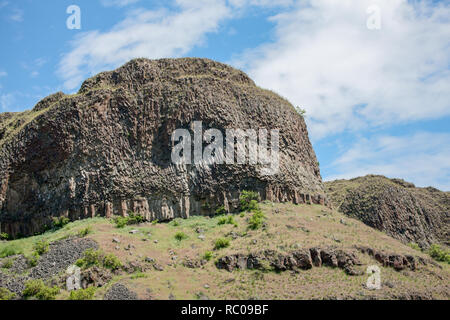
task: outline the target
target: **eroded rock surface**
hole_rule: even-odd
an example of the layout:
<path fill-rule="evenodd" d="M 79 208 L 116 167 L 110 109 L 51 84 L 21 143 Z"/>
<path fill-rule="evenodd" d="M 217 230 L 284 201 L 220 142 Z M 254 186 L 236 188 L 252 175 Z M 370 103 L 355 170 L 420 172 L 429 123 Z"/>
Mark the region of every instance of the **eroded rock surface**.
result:
<path fill-rule="evenodd" d="M 102 73 L 85 81 L 76 95 L 54 94 L 39 102 L 33 110 L 14 114 L 0 114 L 0 214 L 1 230 L 14 237 L 38 233 L 51 221 L 50 216 L 66 216 L 73 220 L 93 216 L 125 215 L 130 211 L 140 213 L 149 220 L 168 220 L 178 217 L 210 213 L 223 204 L 227 212 L 236 209 L 240 192 L 245 188 L 259 192 L 262 199 L 322 204 L 326 202 L 317 160 L 309 139 L 305 122 L 288 101 L 269 91 L 258 88 L 247 75 L 226 65 L 205 59 L 168 59 L 158 60 L 136 59 L 114 71 Z M 279 129 L 280 169 L 277 175 L 263 175 L 261 165 L 173 165 L 171 159 L 172 146 L 171 135 L 174 130 L 182 128 L 190 130 L 194 121 L 203 121 L 203 130 L 214 127 L 224 133 L 228 129 Z"/>
<path fill-rule="evenodd" d="M 347 180 L 338 180 L 325 183 L 326 190 L 334 207 L 345 214 L 358 219 L 370 226 L 386 233 L 391 236 L 405 243 L 413 242 L 426 249 L 430 244 L 441 242 L 450 245 L 450 193 L 440 191 L 434 188 L 417 188 L 412 184 L 400 179 L 389 179 L 382 176 L 368 175 L 368 176 Z"/>
<path fill-rule="evenodd" d="M 231 272 L 236 269 L 256 269 L 265 270 L 272 269 L 276 271 L 282 271 L 302 269 L 307 270 L 314 267 L 328 266 L 343 269 L 348 275 L 357 275 L 361 274 L 361 270 L 357 270 L 356 266 L 362 265 L 354 252 L 340 249 L 330 248 L 312 248 L 310 249 L 299 249 L 286 254 L 271 250 L 266 250 L 262 252 L 246 254 L 239 253 L 222 257 L 217 261 L 216 266 L 220 269 L 225 269 Z"/>

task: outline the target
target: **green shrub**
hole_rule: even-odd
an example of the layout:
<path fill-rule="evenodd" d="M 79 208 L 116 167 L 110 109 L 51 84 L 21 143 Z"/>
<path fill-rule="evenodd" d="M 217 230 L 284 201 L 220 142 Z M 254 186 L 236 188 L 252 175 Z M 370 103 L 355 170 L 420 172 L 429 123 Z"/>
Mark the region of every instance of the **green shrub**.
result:
<path fill-rule="evenodd" d="M 257 209 L 258 209 L 258 202 L 260 199 L 259 194 L 253 191 L 249 191 L 243 190 L 241 195 L 240 196 L 240 205 L 241 211 L 251 211 Z"/>
<path fill-rule="evenodd" d="M 261 228 L 264 222 L 265 217 L 263 213 L 259 210 L 256 211 L 255 210 L 252 216 L 249 220 L 249 228 L 253 230 L 255 230 Z"/>
<path fill-rule="evenodd" d="M 211 208 L 210 204 L 208 202 L 204 202 L 201 206 L 203 210 L 210 210 Z"/>
<path fill-rule="evenodd" d="M 229 247 L 230 243 L 230 240 L 226 238 L 220 238 L 215 241 L 214 249 L 217 250 L 224 248 L 225 248 Z"/>
<path fill-rule="evenodd" d="M 421 249 L 418 244 L 411 242 L 407 245 L 413 249 L 420 251 L 421 251 Z"/>
<path fill-rule="evenodd" d="M 8 233 L 0 233 L 0 240 L 9 240 L 9 236 Z"/>
<path fill-rule="evenodd" d="M 57 295 L 59 294 L 60 290 L 59 288 L 55 286 L 53 287 L 49 287 L 45 285 L 43 281 L 39 279 L 40 280 L 30 280 L 25 283 L 25 288 L 23 292 L 24 297 L 34 297 L 40 300 L 54 300 Z"/>
<path fill-rule="evenodd" d="M 3 258 L 15 255 L 21 254 L 22 252 L 22 250 L 18 247 L 15 245 L 9 245 L 0 250 L 0 258 Z"/>
<path fill-rule="evenodd" d="M 106 268 L 114 270 L 120 269 L 122 266 L 122 264 L 120 260 L 113 254 L 107 254 L 103 259 L 103 266 Z"/>
<path fill-rule="evenodd" d="M 87 236 L 87 235 L 92 233 L 92 227 L 90 226 L 87 227 L 79 231 L 78 235 L 79 237 L 83 237 Z"/>
<path fill-rule="evenodd" d="M 63 216 L 61 217 L 52 217 L 53 224 L 52 222 L 53 228 L 57 229 L 61 229 L 62 228 L 70 222 L 69 218 Z"/>
<path fill-rule="evenodd" d="M 92 266 L 100 266 L 101 264 L 101 258 L 102 260 L 101 252 L 98 250 L 89 249 L 84 252 L 83 258 L 77 260 L 75 264 L 79 267 L 84 269 L 88 268 Z"/>
<path fill-rule="evenodd" d="M 180 221 L 179 223 L 178 219 L 176 219 L 172 221 L 171 224 L 172 226 L 176 227 L 180 225 Z"/>
<path fill-rule="evenodd" d="M 14 262 L 12 259 L 7 259 L 4 261 L 3 262 L 1 267 L 6 269 L 10 269 L 13 266 Z"/>
<path fill-rule="evenodd" d="M 306 117 L 306 110 L 301 108 L 297 106 L 296 108 L 295 106 L 295 109 L 300 116 L 305 117 Z"/>
<path fill-rule="evenodd" d="M 127 225 L 128 225 L 129 218 L 127 217 L 117 217 L 116 219 L 115 217 L 115 221 L 114 219 L 117 228 L 123 228 Z"/>
<path fill-rule="evenodd" d="M 150 223 L 153 225 L 159 224 L 157 223 L 160 222 L 156 219 L 157 220 L 154 220 Z"/>
<path fill-rule="evenodd" d="M 438 245 L 436 244 L 432 244 L 434 245 L 431 245 L 428 252 L 430 256 L 436 260 L 441 262 L 445 262 L 450 264 L 450 251 L 442 248 Z"/>
<path fill-rule="evenodd" d="M 122 228 L 126 226 L 127 225 L 132 225 L 139 224 L 145 221 L 144 217 L 138 214 L 136 214 L 132 212 L 130 212 L 128 216 L 129 217 L 119 217 L 115 218 L 116 227 L 118 228 Z"/>
<path fill-rule="evenodd" d="M 31 256 L 27 256 L 26 258 L 27 262 L 30 267 L 35 267 L 38 263 L 38 261 L 40 257 L 36 252 L 33 252 Z"/>
<path fill-rule="evenodd" d="M 143 223 L 145 220 L 143 216 L 142 215 L 131 212 L 129 214 L 128 220 L 128 224 L 130 225 Z"/>
<path fill-rule="evenodd" d="M 88 287 L 90 288 L 75 290 L 70 292 L 70 296 L 68 300 L 92 300 L 94 296 L 96 289 L 95 287 Z"/>
<path fill-rule="evenodd" d="M 179 241 L 181 241 L 188 238 L 188 236 L 183 232 L 177 232 L 175 235 L 175 239 Z"/>
<path fill-rule="evenodd" d="M 229 216 L 219 218 L 218 225 L 232 224 L 233 225 L 237 227 L 237 225 L 236 221 L 235 221 L 233 216 L 229 215 Z"/>
<path fill-rule="evenodd" d="M 112 270 L 116 270 L 122 267 L 121 261 L 113 254 L 109 254 L 105 255 L 102 251 L 98 250 L 88 249 L 83 253 L 83 258 L 79 259 L 75 262 L 75 265 L 83 269 L 86 269 L 95 266 L 102 266 Z"/>
<path fill-rule="evenodd" d="M 218 215 L 225 215 L 227 212 L 224 206 L 223 205 L 219 207 L 218 207 L 215 212 L 217 216 Z"/>
<path fill-rule="evenodd" d="M 7 289 L 2 287 L 0 287 L 0 301 L 10 300 L 14 299 L 16 295 Z"/>
<path fill-rule="evenodd" d="M 41 255 L 47 252 L 48 252 L 49 248 L 49 243 L 45 240 L 44 239 L 39 241 L 34 244 L 34 251 L 39 255 Z"/>
<path fill-rule="evenodd" d="M 207 261 L 210 261 L 213 257 L 213 253 L 211 251 L 207 251 L 203 256 L 203 259 Z"/>
<path fill-rule="evenodd" d="M 222 225 L 226 224 L 227 220 L 227 217 L 221 217 L 218 221 L 218 225 Z"/>

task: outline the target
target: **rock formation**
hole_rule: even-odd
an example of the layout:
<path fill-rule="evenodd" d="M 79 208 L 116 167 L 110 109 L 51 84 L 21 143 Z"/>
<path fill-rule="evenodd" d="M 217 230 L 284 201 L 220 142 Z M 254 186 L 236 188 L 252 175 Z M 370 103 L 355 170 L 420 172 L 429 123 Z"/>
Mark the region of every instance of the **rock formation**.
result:
<path fill-rule="evenodd" d="M 450 235 L 449 231 L 450 213 L 450 193 L 431 188 L 417 188 L 412 184 L 400 179 L 389 179 L 383 176 L 367 175 L 369 176 L 346 180 L 338 180 L 324 183 L 328 194 L 333 205 L 345 214 L 358 219 L 372 227 L 385 232 L 389 235 L 406 243 L 413 242 L 424 248 L 433 243 L 442 243 L 449 244 Z"/>
<path fill-rule="evenodd" d="M 72 220 L 96 216 L 126 215 L 131 211 L 141 214 L 148 220 L 167 220 L 201 214 L 209 214 L 222 205 L 230 212 L 237 208 L 239 194 L 244 188 L 258 191 L 262 199 L 324 204 L 325 200 L 318 163 L 309 139 L 305 122 L 288 101 L 269 91 L 257 87 L 247 75 L 226 65 L 205 59 L 166 59 L 158 60 L 136 59 L 113 71 L 101 73 L 85 81 L 76 95 L 58 93 L 43 99 L 29 112 L 0 114 L 0 214 L 1 230 L 14 237 L 41 232 L 52 216 L 66 216 Z M 259 164 L 217 164 L 213 165 L 201 164 L 175 165 L 170 161 L 173 144 L 171 137 L 173 130 L 183 128 L 192 131 L 193 121 L 201 121 L 204 129 L 215 128 L 225 133 L 226 129 L 279 129 L 279 172 L 274 175 L 263 175 Z"/>

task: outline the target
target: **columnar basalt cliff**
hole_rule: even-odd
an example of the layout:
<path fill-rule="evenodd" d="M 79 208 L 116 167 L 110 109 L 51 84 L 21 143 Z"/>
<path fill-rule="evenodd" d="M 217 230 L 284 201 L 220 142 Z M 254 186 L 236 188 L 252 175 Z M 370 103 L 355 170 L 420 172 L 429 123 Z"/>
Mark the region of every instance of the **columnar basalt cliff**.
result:
<path fill-rule="evenodd" d="M 53 216 L 68 216 L 71 220 L 98 215 L 125 215 L 130 211 L 142 214 L 149 220 L 168 220 L 172 218 L 211 213 L 222 204 L 228 212 L 237 209 L 240 192 L 245 188 L 259 192 L 262 199 L 322 204 L 326 202 L 317 160 L 309 139 L 305 122 L 288 101 L 269 91 L 257 87 L 247 75 L 226 65 L 205 59 L 167 59 L 157 60 L 135 59 L 114 71 L 101 73 L 85 81 L 76 95 L 58 93 L 43 99 L 29 112 L 0 114 L 0 214 L 1 230 L 13 236 L 28 235 L 41 231 Z M 279 172 L 274 175 L 261 174 L 261 165 L 173 165 L 171 159 L 172 146 L 171 135 L 176 128 L 192 129 L 193 121 L 202 121 L 204 129 L 217 128 L 223 132 L 227 129 L 276 129 L 280 130 L 279 147 Z"/>
<path fill-rule="evenodd" d="M 449 246 L 450 232 L 450 193 L 440 191 L 432 187 L 424 188 L 416 188 L 414 184 L 398 179 L 389 179 L 383 176 L 370 175 L 363 177 L 356 178 L 349 180 L 338 180 L 324 183 L 333 206 L 342 212 L 363 222 L 372 227 L 385 232 L 389 235 L 405 243 L 414 242 L 425 248 L 434 243 L 443 243 Z"/>

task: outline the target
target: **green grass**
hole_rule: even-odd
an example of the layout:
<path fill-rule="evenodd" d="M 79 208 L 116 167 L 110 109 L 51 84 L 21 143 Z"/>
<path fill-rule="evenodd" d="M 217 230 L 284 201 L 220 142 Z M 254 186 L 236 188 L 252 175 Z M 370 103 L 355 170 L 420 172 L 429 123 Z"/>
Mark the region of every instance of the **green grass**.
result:
<path fill-rule="evenodd" d="M 0 233 L 0 240 L 8 240 L 9 238 L 9 234 L 5 233 Z"/>
<path fill-rule="evenodd" d="M 133 225 L 142 223 L 145 221 L 144 217 L 138 214 L 132 212 L 131 211 L 127 217 L 119 217 L 115 218 L 116 227 L 119 228 L 123 228 L 128 225 Z"/>
<path fill-rule="evenodd" d="M 202 258 L 207 261 L 210 261 L 213 257 L 213 253 L 214 252 L 209 251 L 205 252 L 205 253 Z"/>
<path fill-rule="evenodd" d="M 14 243 L 10 243 L 6 245 L 5 244 L 2 248 L 0 245 L 0 258 L 3 258 L 11 256 L 16 255 L 23 253 L 22 248 L 20 248 L 20 246 Z"/>
<path fill-rule="evenodd" d="M 95 218 L 85 219 L 72 222 L 57 230 L 52 229 L 42 234 L 30 237 L 0 243 L 0 258 L 18 254 L 24 254 L 25 256 L 29 256 L 33 255 L 35 243 L 44 240 L 50 243 L 73 236 L 78 236 L 79 232 L 84 229 L 89 227 L 93 228 L 97 224 L 105 223 L 108 219 L 101 217 L 97 217 Z"/>
<path fill-rule="evenodd" d="M 93 266 L 100 266 L 102 258 L 102 252 L 99 250 L 89 249 L 84 252 L 83 258 L 77 260 L 75 264 L 79 267 L 83 269 L 86 269 Z"/>
<path fill-rule="evenodd" d="M 230 245 L 230 240 L 226 238 L 220 238 L 216 240 L 214 245 L 214 249 L 217 250 L 229 247 Z"/>
<path fill-rule="evenodd" d="M 241 211 L 250 211 L 254 210 L 258 208 L 258 202 L 260 201 L 260 197 L 258 193 L 251 191 L 243 190 L 240 196 L 240 207 Z"/>
<path fill-rule="evenodd" d="M 35 243 L 34 248 L 34 252 L 39 256 L 47 252 L 48 252 L 49 248 L 49 242 L 44 239 L 41 240 Z"/>
<path fill-rule="evenodd" d="M 181 241 L 187 239 L 188 237 L 185 233 L 180 231 L 181 232 L 177 232 L 174 237 L 176 237 L 174 238 L 178 241 Z"/>
<path fill-rule="evenodd" d="M 3 262 L 1 266 L 2 268 L 9 269 L 13 266 L 14 262 L 13 259 L 7 259 L 4 261 Z"/>
<path fill-rule="evenodd" d="M 95 287 L 88 287 L 90 288 L 75 290 L 76 291 L 71 291 L 68 300 L 92 300 L 94 296 L 96 289 Z"/>
<path fill-rule="evenodd" d="M 10 300 L 14 299 L 16 295 L 7 289 L 2 287 L 0 287 L 0 301 Z"/>
<path fill-rule="evenodd" d="M 136 273 L 131 276 L 131 279 L 135 279 L 146 278 L 148 277 L 147 274 L 140 272 Z"/>
<path fill-rule="evenodd" d="M 55 287 L 50 287 L 46 286 L 42 280 L 30 280 L 25 283 L 25 288 L 23 292 L 24 297 L 28 298 L 32 297 L 36 298 L 40 300 L 54 300 L 58 294 L 59 294 L 60 290 L 58 287 L 54 286 Z"/>
<path fill-rule="evenodd" d="M 440 246 L 436 244 L 432 244 L 434 245 L 431 245 L 428 251 L 429 255 L 434 259 L 441 262 L 445 262 L 449 264 L 450 264 L 450 251 L 444 249 Z"/>
<path fill-rule="evenodd" d="M 221 217 L 219 218 L 218 225 L 223 225 L 227 224 L 234 225 L 236 228 L 237 226 L 237 224 L 233 216 L 229 215 L 230 216 Z"/>
<path fill-rule="evenodd" d="M 224 206 L 223 205 L 221 206 L 220 207 L 216 209 L 215 214 L 218 215 L 225 215 L 227 212 Z"/>
<path fill-rule="evenodd" d="M 57 229 L 63 228 L 65 226 L 70 223 L 70 220 L 66 217 L 53 217 L 52 219 L 53 223 L 53 227 Z"/>
<path fill-rule="evenodd" d="M 103 267 L 108 269 L 115 270 L 119 269 L 123 266 L 121 262 L 115 255 L 111 253 L 105 255 L 102 250 L 98 250 L 89 249 L 84 252 L 83 258 L 77 260 L 75 264 L 82 269 L 86 269 L 94 266 Z"/>
<path fill-rule="evenodd" d="M 421 249 L 417 243 L 410 242 L 408 245 L 410 247 L 415 250 L 420 251 L 421 251 Z"/>
<path fill-rule="evenodd" d="M 266 217 L 265 216 L 261 210 L 254 210 L 254 211 L 250 219 L 249 220 L 249 228 L 253 230 L 255 230 L 260 229 L 263 225 L 264 221 Z"/>
<path fill-rule="evenodd" d="M 87 235 L 92 233 L 93 231 L 91 226 L 89 226 L 87 227 L 82 229 L 78 232 L 78 236 L 80 237 L 84 237 L 87 236 Z"/>
<path fill-rule="evenodd" d="M 122 266 L 122 264 L 120 260 L 113 254 L 108 254 L 104 256 L 102 263 L 104 267 L 113 270 L 117 270 L 121 268 Z"/>

